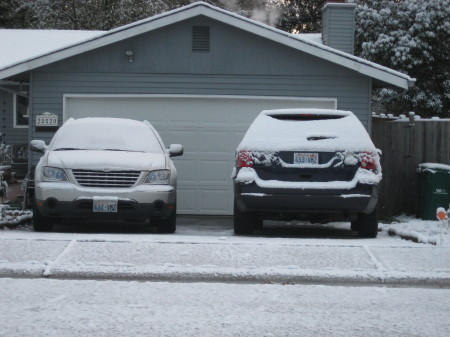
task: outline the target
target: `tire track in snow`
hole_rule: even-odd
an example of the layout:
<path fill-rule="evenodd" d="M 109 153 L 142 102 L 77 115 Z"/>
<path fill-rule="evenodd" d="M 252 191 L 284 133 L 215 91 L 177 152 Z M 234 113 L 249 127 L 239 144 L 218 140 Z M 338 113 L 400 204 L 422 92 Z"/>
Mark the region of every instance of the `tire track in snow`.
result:
<path fill-rule="evenodd" d="M 370 250 L 368 246 L 364 245 L 365 246 L 362 246 L 367 253 L 374 264 L 378 270 L 384 270 L 388 269 L 387 267 L 383 265 L 383 263 L 375 257 L 375 256 Z"/>
<path fill-rule="evenodd" d="M 77 241 L 77 239 L 72 239 L 64 249 L 54 261 L 49 263 L 45 269 L 42 275 L 45 277 L 51 276 L 52 275 L 52 271 L 51 270 L 54 266 L 58 264 L 61 259 L 70 252 L 70 251 Z"/>

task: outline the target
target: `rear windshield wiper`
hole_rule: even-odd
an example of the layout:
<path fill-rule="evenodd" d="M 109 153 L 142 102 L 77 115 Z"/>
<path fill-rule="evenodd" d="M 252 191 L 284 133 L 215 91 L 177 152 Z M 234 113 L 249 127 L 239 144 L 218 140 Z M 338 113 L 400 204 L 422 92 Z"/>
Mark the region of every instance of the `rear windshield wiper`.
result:
<path fill-rule="evenodd" d="M 60 148 L 53 150 L 56 151 L 68 151 L 79 150 L 83 150 L 85 149 L 77 148 Z"/>

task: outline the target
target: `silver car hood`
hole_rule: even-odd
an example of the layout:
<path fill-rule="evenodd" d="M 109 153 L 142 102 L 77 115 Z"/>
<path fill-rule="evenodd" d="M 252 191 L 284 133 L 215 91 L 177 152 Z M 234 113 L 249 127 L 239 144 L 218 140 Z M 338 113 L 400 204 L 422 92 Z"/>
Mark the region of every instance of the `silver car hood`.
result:
<path fill-rule="evenodd" d="M 49 151 L 47 157 L 47 166 L 71 169 L 96 169 L 127 170 L 153 170 L 166 168 L 166 159 L 164 154 L 136 152 L 118 151 L 79 150 L 74 150 L 70 151 Z"/>

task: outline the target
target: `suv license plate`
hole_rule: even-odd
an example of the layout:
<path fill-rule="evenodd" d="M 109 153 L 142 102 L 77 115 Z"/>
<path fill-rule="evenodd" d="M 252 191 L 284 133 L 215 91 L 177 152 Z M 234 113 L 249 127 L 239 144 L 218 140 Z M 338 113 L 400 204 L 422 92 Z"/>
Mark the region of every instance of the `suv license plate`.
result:
<path fill-rule="evenodd" d="M 102 197 L 94 197 L 93 200 L 93 212 L 100 212 L 117 213 L 118 198 Z"/>
<path fill-rule="evenodd" d="M 295 152 L 294 155 L 294 164 L 318 164 L 319 162 L 318 157 L 318 153 L 301 153 Z"/>

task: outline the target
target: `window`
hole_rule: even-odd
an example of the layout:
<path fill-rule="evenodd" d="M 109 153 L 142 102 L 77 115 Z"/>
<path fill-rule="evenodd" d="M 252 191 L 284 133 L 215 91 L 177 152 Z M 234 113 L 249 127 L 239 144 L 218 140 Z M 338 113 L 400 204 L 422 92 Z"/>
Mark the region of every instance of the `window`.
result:
<path fill-rule="evenodd" d="M 268 114 L 268 116 L 272 117 L 272 118 L 280 120 L 293 121 L 308 121 L 325 120 L 340 119 L 348 116 L 343 115 L 337 115 L 317 114 L 312 113 L 308 114 L 278 114 L 272 115 Z"/>
<path fill-rule="evenodd" d="M 28 106 L 29 101 L 27 97 L 21 96 L 14 94 L 14 102 L 13 106 L 14 120 L 14 127 L 17 128 L 24 128 L 28 127 L 29 123 Z"/>

